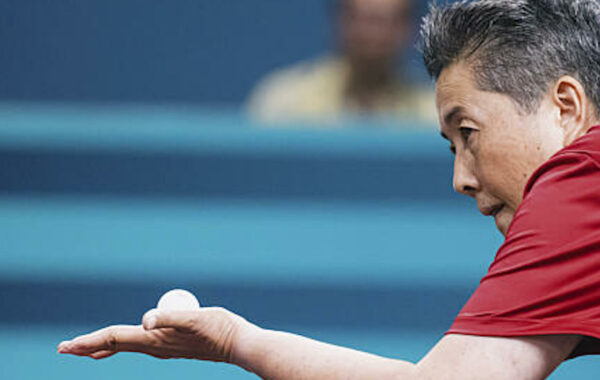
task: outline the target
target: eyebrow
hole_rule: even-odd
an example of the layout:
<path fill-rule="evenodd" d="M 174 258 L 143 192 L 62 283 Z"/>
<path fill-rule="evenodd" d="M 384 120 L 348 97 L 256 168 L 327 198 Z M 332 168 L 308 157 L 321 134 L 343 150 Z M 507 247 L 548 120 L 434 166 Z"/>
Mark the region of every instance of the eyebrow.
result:
<path fill-rule="evenodd" d="M 461 106 L 456 106 L 450 110 L 444 117 L 444 123 L 447 125 L 451 123 L 452 121 L 456 116 L 458 114 L 464 111 L 464 108 Z"/>

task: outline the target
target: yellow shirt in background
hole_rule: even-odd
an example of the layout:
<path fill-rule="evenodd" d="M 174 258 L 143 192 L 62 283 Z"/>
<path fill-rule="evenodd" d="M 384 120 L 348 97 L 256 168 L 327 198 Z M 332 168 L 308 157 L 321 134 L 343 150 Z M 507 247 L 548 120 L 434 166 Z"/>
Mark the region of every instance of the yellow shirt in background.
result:
<path fill-rule="evenodd" d="M 427 125 L 436 126 L 437 122 L 434 94 L 430 89 L 400 82 L 390 91 L 379 96 L 368 111 L 362 111 L 347 98 L 346 91 L 348 84 L 349 66 L 342 58 L 328 56 L 275 71 L 259 82 L 248 100 L 248 111 L 255 120 L 266 123 L 310 122 L 335 125 L 344 120 L 356 116 L 372 116 L 376 118 L 385 118 L 396 117 L 409 121 L 421 122 Z"/>

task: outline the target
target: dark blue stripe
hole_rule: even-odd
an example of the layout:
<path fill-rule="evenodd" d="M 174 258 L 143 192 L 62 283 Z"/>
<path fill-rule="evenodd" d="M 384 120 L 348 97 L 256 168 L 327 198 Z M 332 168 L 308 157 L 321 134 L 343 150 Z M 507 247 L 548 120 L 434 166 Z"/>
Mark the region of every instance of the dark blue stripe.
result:
<path fill-rule="evenodd" d="M 0 193 L 8 194 L 99 195 L 103 196 L 233 198 L 300 200 L 343 200 L 354 201 L 421 200 L 454 201 L 458 197 L 451 192 L 451 166 L 448 160 L 428 156 L 366 157 L 280 156 L 276 155 L 203 153 L 163 153 L 88 151 L 5 149 L 0 150 Z"/>
<path fill-rule="evenodd" d="M 468 286 L 448 284 L 378 286 L 356 285 L 316 285 L 312 286 L 271 284 L 196 283 L 192 284 L 176 284 L 194 292 L 204 306 L 217 305 L 226 307 L 265 327 L 289 326 L 359 328 L 375 328 L 437 330 L 442 331 L 448 327 L 473 289 Z M 152 307 L 163 292 L 171 288 L 174 284 L 140 283 L 88 283 L 0 282 L 0 323 L 5 324 L 87 324 L 100 325 L 118 323 L 137 323 L 143 312 Z"/>

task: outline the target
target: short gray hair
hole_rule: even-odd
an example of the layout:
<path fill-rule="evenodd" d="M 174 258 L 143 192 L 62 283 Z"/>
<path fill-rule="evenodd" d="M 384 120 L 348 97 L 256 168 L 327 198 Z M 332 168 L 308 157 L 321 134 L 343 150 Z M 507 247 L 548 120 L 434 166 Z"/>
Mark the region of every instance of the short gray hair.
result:
<path fill-rule="evenodd" d="M 575 76 L 583 85 L 587 95 L 593 103 L 597 114 L 600 110 L 600 3 L 596 0 L 488 0 L 470 1 L 462 0 L 446 6 L 430 5 L 429 13 L 423 20 L 421 31 L 424 63 L 430 76 L 437 81 L 443 69 L 461 60 L 468 62 L 474 71 L 477 85 L 483 90 L 507 94 L 527 112 L 536 111 L 543 94 L 563 75 Z"/>

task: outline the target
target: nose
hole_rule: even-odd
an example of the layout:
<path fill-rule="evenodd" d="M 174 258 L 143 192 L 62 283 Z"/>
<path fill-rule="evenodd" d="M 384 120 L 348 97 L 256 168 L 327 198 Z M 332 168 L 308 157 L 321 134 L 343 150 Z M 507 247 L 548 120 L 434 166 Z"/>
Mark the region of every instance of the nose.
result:
<path fill-rule="evenodd" d="M 463 155 L 456 154 L 454 161 L 453 186 L 455 191 L 468 196 L 474 197 L 479 190 L 480 187 L 477 179 L 473 172 L 472 166 L 472 159 Z"/>

